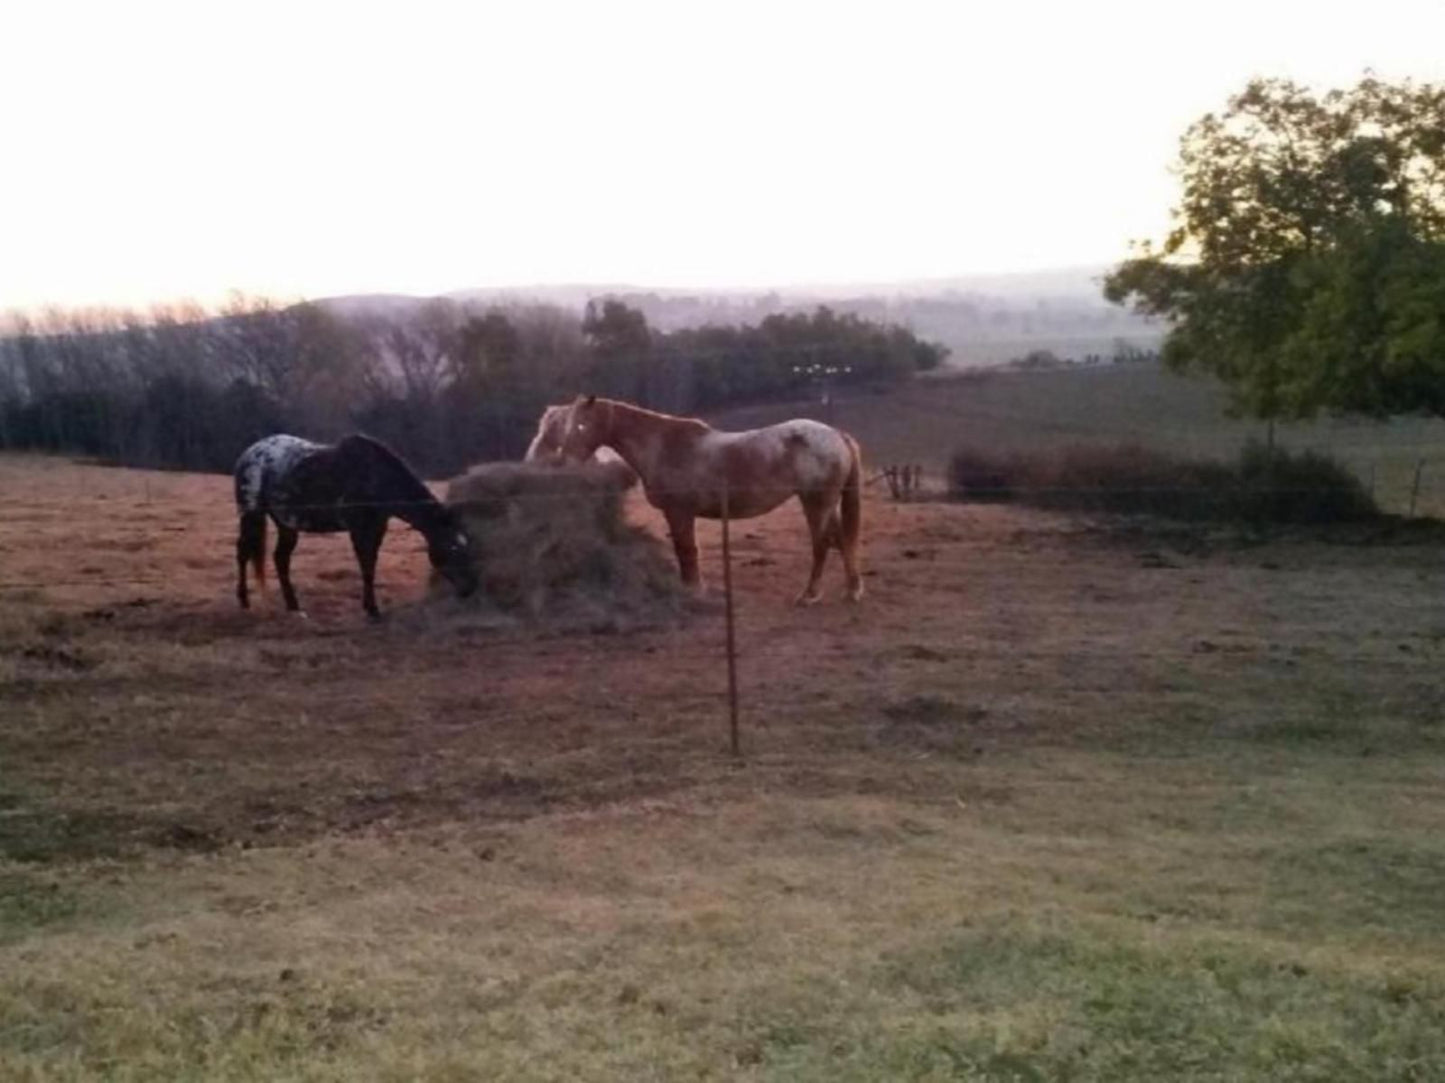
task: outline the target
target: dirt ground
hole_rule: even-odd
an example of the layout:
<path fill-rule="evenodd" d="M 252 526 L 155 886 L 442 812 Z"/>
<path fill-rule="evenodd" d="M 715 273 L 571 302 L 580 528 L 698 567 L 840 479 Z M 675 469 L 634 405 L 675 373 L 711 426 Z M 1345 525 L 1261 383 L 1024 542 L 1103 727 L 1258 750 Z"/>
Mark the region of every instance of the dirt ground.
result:
<path fill-rule="evenodd" d="M 286 615 L 274 584 L 250 613 L 234 602 L 233 519 L 228 478 L 98 468 L 27 458 L 0 460 L 0 581 L 5 610 L 0 665 L 6 786 L 28 793 L 36 817 L 64 816 L 73 846 L 103 852 L 138 844 L 213 847 L 436 818 L 525 816 L 539 811 L 742 786 L 854 792 L 877 787 L 922 795 L 950 786 L 944 765 L 1015 748 L 1144 737 L 1163 743 L 1208 732 L 1315 725 L 1321 696 L 1347 714 L 1385 709 L 1395 725 L 1435 726 L 1445 706 L 1437 665 L 1445 632 L 1440 551 L 1431 544 L 1333 544 L 1310 538 L 1255 544 L 1205 531 L 1090 524 L 1008 507 L 893 504 L 875 493 L 866 508 L 866 602 L 854 607 L 841 600 L 841 569 L 830 567 L 828 601 L 810 610 L 789 605 L 807 573 L 806 533 L 795 506 L 734 527 L 744 771 L 728 760 L 718 526 L 700 527 L 711 601 L 679 627 L 555 633 L 545 627 L 474 622 L 453 603 L 426 600 L 427 567 L 417 534 L 394 527 L 378 573 L 387 620 L 374 626 L 360 615 L 355 565 L 345 537 L 305 537 L 293 571 L 308 617 Z M 630 514 L 663 533 L 659 518 L 636 496 Z"/>
<path fill-rule="evenodd" d="M 923 945 L 898 938 L 988 914 L 1010 923 L 1031 898 L 1068 915 L 1075 895 L 1129 947 L 1161 943 L 1159 920 L 1189 921 L 1190 954 L 1207 929 L 1236 944 L 1247 927 L 1274 969 L 1309 942 L 1354 945 L 1330 964 L 1361 978 L 1359 1019 L 1375 1019 L 1378 960 L 1440 960 L 1440 926 L 1424 916 L 1445 885 L 1444 741 L 1445 560 L 1431 528 L 1394 526 L 1258 538 L 1235 531 L 1079 520 L 1004 506 L 890 503 L 874 489 L 865 504 L 866 599 L 847 605 L 835 563 L 823 605 L 793 608 L 808 565 L 801 513 L 793 506 L 734 527 L 743 760 L 729 757 L 717 526 L 700 528 L 711 598 L 681 625 L 563 629 L 478 619 L 454 602 L 429 600 L 420 538 L 394 527 L 377 573 L 384 621 L 367 622 L 347 540 L 303 537 L 292 571 L 308 618 L 285 614 L 273 582 L 250 613 L 235 605 L 230 479 L 113 469 L 19 456 L 0 459 L 0 887 L 20 885 L 10 912 L 36 928 L 52 921 L 33 869 L 84 892 L 137 868 L 152 878 L 137 947 L 171 919 L 157 901 L 172 889 L 236 938 L 283 937 L 346 917 L 329 901 L 406 872 L 417 839 L 478 854 L 493 881 L 447 880 L 456 895 L 528 890 L 510 913 L 561 972 L 582 948 L 599 951 L 600 906 L 670 905 L 687 918 L 679 959 L 725 925 L 723 955 L 761 974 L 811 943 L 793 1009 L 810 1022 L 795 1040 L 754 1019 L 748 1004 L 771 995 L 733 972 L 699 1019 L 745 1018 L 737 1030 L 695 1042 L 661 1011 L 630 1023 L 656 1065 L 719 1056 L 731 1075 L 831 1078 L 839 1048 L 861 1050 L 857 1078 L 930 1074 L 879 1069 L 878 1004 L 863 1001 L 831 1030 L 815 1022 L 853 995 L 818 982 L 875 965 L 883 948 L 922 960 Z M 523 994 L 504 1024 L 527 1030 L 544 1015 L 566 1034 L 603 1035 L 678 963 L 637 932 L 607 948 L 630 960 L 584 1023 L 543 990 Z M 19 1044 L 39 1078 L 101 1078 L 127 1046 L 95 1020 L 54 1037 L 42 1012 Z M 76 1018 L 115 946 L 31 938 L 10 961 L 75 969 L 59 998 Z M 147 988 L 193 997 L 250 997 L 234 957 L 196 994 L 194 946 Z M 413 931 L 437 917 L 438 895 L 421 892 L 374 920 Z M 207 1033 L 162 1068 L 204 1071 L 235 1036 Z M 401 1028 L 391 1006 L 399 1078 L 412 1078 L 431 1037 Z M 1410 1018 L 1445 1020 L 1445 964 L 1427 974 Z M 1034 927 L 1001 965 L 1054 966 L 1061 957 Z M 594 1077 L 636 1078 L 637 1063 L 580 1061 L 576 1043 L 555 1062 Z M 910 986 L 891 1042 L 944 1001 Z M 383 1023 L 347 1015 L 340 1047 L 361 1057 Z M 1049 1033 L 1034 1064 L 1047 1073 L 1087 1056 Z M 1303 901 L 1332 900 L 1330 934 L 1310 942 Z M 272 1078 L 279 1062 L 263 1059 L 213 1077 Z M 300 884 L 330 868 L 326 889 L 303 905 Z M 74 909 L 58 908 L 56 936 L 76 937 Z M 585 901 L 566 894 L 581 868 L 593 870 Z M 264 903 L 238 885 L 289 884 Z M 463 942 L 427 941 L 436 967 Z M 1142 1078 L 1186 1078 L 1145 1058 Z M 1037 1005 L 1008 1025 L 1040 1026 Z M 1219 1035 L 1241 1033 L 1239 1019 L 1221 1016 Z M 1369 1054 L 1344 1034 L 1341 1058 Z M 416 1007 L 415 1021 L 461 1008 Z M 1134 1078 L 1113 1062 L 1097 1078 Z M 92 1059 L 55 1069 L 77 1048 Z M 631 513 L 658 527 L 639 499 Z M 1030 969 L 1018 989 L 1043 988 Z"/>

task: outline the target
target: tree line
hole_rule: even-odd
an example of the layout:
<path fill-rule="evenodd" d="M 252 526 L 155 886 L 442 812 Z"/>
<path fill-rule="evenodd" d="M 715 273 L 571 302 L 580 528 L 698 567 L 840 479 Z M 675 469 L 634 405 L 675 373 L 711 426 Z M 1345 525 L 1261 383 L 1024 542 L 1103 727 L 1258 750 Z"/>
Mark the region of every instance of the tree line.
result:
<path fill-rule="evenodd" d="M 475 461 L 520 457 L 544 406 L 583 391 L 624 398 L 673 413 L 807 394 L 820 385 L 894 384 L 940 364 L 946 352 L 905 329 L 829 310 L 769 316 L 756 325 L 704 327 L 663 333 L 649 326 L 643 313 L 613 299 L 590 303 L 582 315 L 546 304 L 477 308 L 445 299 L 348 310 L 318 302 L 285 306 L 263 299 L 237 297 L 218 311 L 178 305 L 144 313 L 59 311 L 12 317 L 0 340 L 0 448 L 78 453 L 129 465 L 225 471 L 249 441 L 280 430 L 327 440 L 357 428 L 385 441 L 425 471 L 450 474 Z"/>
<path fill-rule="evenodd" d="M 1318 93 L 1287 80 L 1254 79 L 1218 113 L 1205 114 L 1183 134 L 1178 164 L 1182 196 L 1173 211 L 1174 227 L 1160 245 L 1146 244 L 1109 275 L 1105 296 L 1167 322 L 1162 359 L 1175 370 L 1208 373 L 1228 384 L 1238 411 L 1264 418 L 1308 418 L 1322 411 L 1380 417 L 1415 412 L 1445 417 L 1445 85 L 1387 82 L 1367 75 L 1355 87 Z"/>

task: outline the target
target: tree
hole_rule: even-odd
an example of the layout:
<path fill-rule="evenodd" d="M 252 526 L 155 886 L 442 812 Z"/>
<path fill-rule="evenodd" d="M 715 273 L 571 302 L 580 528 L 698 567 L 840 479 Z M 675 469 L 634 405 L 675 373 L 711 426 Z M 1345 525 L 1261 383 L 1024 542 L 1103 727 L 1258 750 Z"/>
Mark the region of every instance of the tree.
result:
<path fill-rule="evenodd" d="M 588 375 L 595 391 L 650 404 L 649 385 L 653 359 L 652 354 L 653 336 L 643 312 L 615 299 L 606 299 L 599 305 L 594 299 L 587 302 L 581 329 L 593 360 Z"/>
<path fill-rule="evenodd" d="M 582 331 L 590 346 L 597 356 L 604 358 L 635 356 L 649 350 L 652 336 L 644 313 L 614 299 L 605 299 L 599 307 L 597 300 L 589 300 L 584 313 Z"/>
<path fill-rule="evenodd" d="M 388 353 L 400 377 L 405 396 L 416 402 L 430 404 L 455 372 L 458 331 L 462 317 L 460 310 L 453 302 L 438 297 L 407 313 L 387 321 L 382 347 Z"/>
<path fill-rule="evenodd" d="M 1219 115 L 1209 114 L 1194 123 L 1182 137 L 1179 164 L 1183 198 L 1173 212 L 1175 226 L 1158 249 L 1147 242 L 1105 279 L 1105 296 L 1170 323 L 1161 358 L 1174 370 L 1212 373 L 1229 385 L 1237 410 L 1264 418 L 1312 416 L 1321 410 L 1377 415 L 1412 411 L 1445 412 L 1445 88 L 1424 84 L 1390 84 L 1367 76 L 1354 88 L 1317 95 L 1287 80 L 1254 80 Z"/>
<path fill-rule="evenodd" d="M 443 395 L 443 410 L 452 452 L 466 462 L 481 458 L 498 459 L 511 457 L 540 412 L 540 404 L 529 410 L 521 405 L 526 398 L 521 362 L 522 340 L 517 329 L 503 312 L 494 310 L 480 316 L 471 316 L 459 327 L 452 378 Z"/>

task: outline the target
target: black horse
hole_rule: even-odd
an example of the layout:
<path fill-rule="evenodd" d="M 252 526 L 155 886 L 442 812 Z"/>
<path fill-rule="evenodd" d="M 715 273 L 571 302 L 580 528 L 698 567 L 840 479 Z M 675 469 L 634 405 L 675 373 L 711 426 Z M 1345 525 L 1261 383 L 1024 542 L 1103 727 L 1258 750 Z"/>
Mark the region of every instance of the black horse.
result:
<path fill-rule="evenodd" d="M 424 483 L 396 454 L 371 438 L 351 434 L 334 445 L 318 444 L 280 433 L 258 441 L 241 454 L 234 469 L 235 491 L 240 527 L 237 545 L 238 579 L 237 595 L 242 607 L 249 608 L 246 563 L 253 564 L 259 582 L 263 578 L 267 515 L 276 522 L 278 535 L 273 557 L 287 608 L 296 612 L 300 607 L 290 579 L 290 560 L 300 532 L 329 533 L 348 531 L 364 578 L 362 605 L 371 617 L 379 616 L 374 593 L 374 575 L 378 553 L 391 516 L 403 520 L 425 536 L 432 565 L 448 579 L 461 597 L 475 591 L 478 581 L 469 559 L 468 540 L 451 510 L 439 503 Z"/>

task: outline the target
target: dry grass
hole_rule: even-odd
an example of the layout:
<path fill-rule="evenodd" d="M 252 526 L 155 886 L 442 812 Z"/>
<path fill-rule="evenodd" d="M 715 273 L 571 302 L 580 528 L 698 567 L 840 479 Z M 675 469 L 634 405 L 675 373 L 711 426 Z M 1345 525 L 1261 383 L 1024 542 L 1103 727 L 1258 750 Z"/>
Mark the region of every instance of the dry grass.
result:
<path fill-rule="evenodd" d="M 725 757 L 719 615 L 703 611 L 687 629 L 577 635 L 481 627 L 425 600 L 425 556 L 406 532 L 389 537 L 379 582 L 394 616 L 376 628 L 361 619 L 346 541 L 306 538 L 294 568 L 312 619 L 234 610 L 227 482 L 0 459 L 0 552 L 7 586 L 0 628 L 0 1076 L 18 1079 L 1358 1079 L 1432 1079 L 1445 1059 L 1445 939 L 1437 918 L 1445 871 L 1439 551 L 1406 535 L 1341 546 L 1303 536 L 1249 547 L 1202 529 L 1130 533 L 1016 508 L 867 504 L 867 601 L 822 607 L 787 606 L 806 572 L 805 533 L 795 508 L 737 528 L 746 762 Z M 716 528 L 704 528 L 704 571 L 716 569 Z M 634 498 L 629 514 L 658 529 Z"/>

